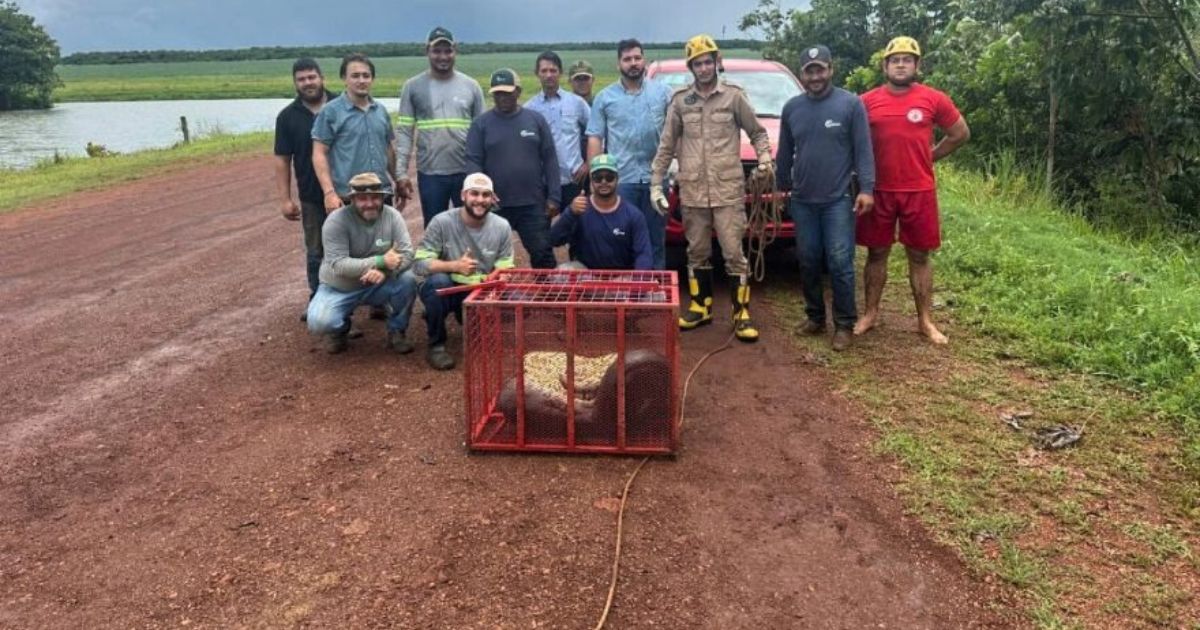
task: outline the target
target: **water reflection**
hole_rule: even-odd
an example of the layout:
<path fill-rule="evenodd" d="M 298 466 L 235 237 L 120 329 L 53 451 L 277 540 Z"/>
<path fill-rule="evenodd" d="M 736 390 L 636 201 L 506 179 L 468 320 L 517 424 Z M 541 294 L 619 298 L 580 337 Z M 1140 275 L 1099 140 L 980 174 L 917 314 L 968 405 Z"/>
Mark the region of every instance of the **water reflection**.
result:
<path fill-rule="evenodd" d="M 280 109 L 288 103 L 289 99 L 230 99 L 226 100 L 195 100 L 70 103 L 57 104 L 52 110 L 0 112 L 0 167 L 21 168 L 32 166 L 39 160 L 52 157 L 57 149 L 60 155 L 83 156 L 88 142 L 100 144 L 113 151 L 128 152 L 142 149 L 168 147 L 183 139 L 178 125 L 180 116 L 187 116 L 192 138 L 216 131 L 236 133 L 273 129 L 275 117 Z M 395 111 L 397 99 L 381 99 L 391 113 Z"/>

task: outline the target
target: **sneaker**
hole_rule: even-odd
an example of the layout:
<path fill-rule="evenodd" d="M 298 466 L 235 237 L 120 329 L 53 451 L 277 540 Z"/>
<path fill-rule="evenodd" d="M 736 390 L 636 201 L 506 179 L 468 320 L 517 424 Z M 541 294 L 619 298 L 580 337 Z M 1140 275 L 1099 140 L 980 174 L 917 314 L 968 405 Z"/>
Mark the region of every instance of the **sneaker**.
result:
<path fill-rule="evenodd" d="M 838 328 L 835 332 L 831 344 L 833 350 L 839 352 L 843 351 L 849 348 L 852 342 L 852 331 L 849 329 Z"/>
<path fill-rule="evenodd" d="M 406 340 L 404 331 L 389 331 L 387 339 L 387 343 L 388 347 L 397 353 L 402 354 L 408 354 L 414 350 L 414 346 Z"/>
<path fill-rule="evenodd" d="M 344 352 L 348 346 L 348 335 L 344 332 L 335 332 L 326 335 L 324 345 L 325 349 L 328 354 L 336 354 Z"/>
<path fill-rule="evenodd" d="M 427 354 L 427 361 L 431 367 L 437 370 L 447 370 L 455 368 L 455 360 L 446 349 L 443 345 L 429 347 Z"/>
<path fill-rule="evenodd" d="M 808 318 L 798 329 L 801 334 L 808 335 L 815 335 L 824 334 L 827 325 L 823 322 L 817 322 Z"/>

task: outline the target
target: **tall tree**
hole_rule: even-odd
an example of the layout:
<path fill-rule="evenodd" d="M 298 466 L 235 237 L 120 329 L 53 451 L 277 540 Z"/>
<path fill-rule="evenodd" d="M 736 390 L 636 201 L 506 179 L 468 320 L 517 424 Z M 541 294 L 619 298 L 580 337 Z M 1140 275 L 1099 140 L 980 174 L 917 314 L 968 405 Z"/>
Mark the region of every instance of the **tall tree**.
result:
<path fill-rule="evenodd" d="M 52 103 L 52 91 L 60 82 L 55 70 L 60 58 L 60 51 L 56 42 L 29 16 L 21 13 L 14 2 L 0 1 L 0 110 L 42 108 L 49 108 Z"/>

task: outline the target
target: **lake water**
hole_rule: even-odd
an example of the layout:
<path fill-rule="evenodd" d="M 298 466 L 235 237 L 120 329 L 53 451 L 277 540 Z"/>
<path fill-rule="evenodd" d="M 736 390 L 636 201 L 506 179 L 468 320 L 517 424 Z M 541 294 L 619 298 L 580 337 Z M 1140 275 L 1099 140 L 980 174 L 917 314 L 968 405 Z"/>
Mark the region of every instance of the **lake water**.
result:
<path fill-rule="evenodd" d="M 62 155 L 83 156 L 88 142 L 104 145 L 111 151 L 130 152 L 142 149 L 168 147 L 182 140 L 179 117 L 185 115 L 193 138 L 217 131 L 240 133 L 273 129 L 276 115 L 290 101 L 286 99 L 231 99 L 226 100 L 201 100 L 61 103 L 49 110 L 0 112 L 0 167 L 23 168 L 34 165 L 38 160 L 52 157 L 56 150 Z M 398 99 L 380 99 L 391 113 L 396 111 Z"/>

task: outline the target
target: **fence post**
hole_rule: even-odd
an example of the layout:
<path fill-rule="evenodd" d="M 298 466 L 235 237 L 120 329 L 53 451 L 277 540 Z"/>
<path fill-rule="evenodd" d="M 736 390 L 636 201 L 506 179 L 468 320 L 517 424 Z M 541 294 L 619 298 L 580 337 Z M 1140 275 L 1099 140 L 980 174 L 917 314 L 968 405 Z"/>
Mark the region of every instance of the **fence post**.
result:
<path fill-rule="evenodd" d="M 180 116 L 180 128 L 182 132 L 183 136 L 183 142 L 186 144 L 190 143 L 190 136 L 186 116 Z"/>

